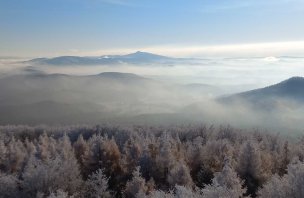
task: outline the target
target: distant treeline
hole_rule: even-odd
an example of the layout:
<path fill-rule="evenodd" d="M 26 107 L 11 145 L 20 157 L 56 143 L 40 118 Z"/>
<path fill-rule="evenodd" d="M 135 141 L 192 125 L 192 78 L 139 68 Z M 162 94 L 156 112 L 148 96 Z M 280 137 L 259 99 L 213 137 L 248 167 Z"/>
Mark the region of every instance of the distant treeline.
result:
<path fill-rule="evenodd" d="M 61 198 L 72 197 L 99 198 L 116 197 L 179 198 L 211 198 L 270 197 L 283 198 L 287 197 L 304 198 L 304 138 L 294 139 L 254 129 L 246 131 L 226 126 L 182 126 L 160 127 L 136 126 L 127 128 L 102 125 L 104 126 L 76 126 L 54 127 L 39 126 L 35 127 L 19 126 L 6 126 L 0 127 L 0 197 L 38 197 Z"/>

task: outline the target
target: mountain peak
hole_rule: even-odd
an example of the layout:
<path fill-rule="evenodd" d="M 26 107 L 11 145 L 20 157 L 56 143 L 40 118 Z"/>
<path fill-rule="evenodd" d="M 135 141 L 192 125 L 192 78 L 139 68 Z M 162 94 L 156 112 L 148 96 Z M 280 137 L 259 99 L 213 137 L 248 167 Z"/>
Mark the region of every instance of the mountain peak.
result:
<path fill-rule="evenodd" d="M 136 55 L 134 54 L 139 55 L 149 55 L 160 56 L 162 55 L 155 54 L 148 52 L 140 51 L 136 51 L 136 52 L 132 54 Z"/>
<path fill-rule="evenodd" d="M 293 84 L 304 83 L 304 77 L 296 76 L 294 77 L 292 77 L 286 80 L 281 82 L 280 84 Z"/>
<path fill-rule="evenodd" d="M 129 54 L 128 54 L 122 57 L 134 59 L 146 59 L 150 60 L 155 59 L 155 60 L 162 59 L 169 59 L 169 57 L 159 55 L 147 52 L 137 51 L 137 52 Z"/>

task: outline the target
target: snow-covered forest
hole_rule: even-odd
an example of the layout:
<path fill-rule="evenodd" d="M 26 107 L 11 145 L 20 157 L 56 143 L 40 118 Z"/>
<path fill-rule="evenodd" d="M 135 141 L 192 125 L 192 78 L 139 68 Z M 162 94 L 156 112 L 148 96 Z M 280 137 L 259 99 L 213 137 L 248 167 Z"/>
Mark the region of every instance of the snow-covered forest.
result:
<path fill-rule="evenodd" d="M 51 198 L 80 197 L 104 198 L 109 197 L 136 197 L 159 198 L 183 197 L 192 198 L 204 197 L 208 198 L 271 197 L 304 197 L 304 138 L 293 138 L 254 129 L 246 131 L 226 126 L 185 126 L 155 127 L 139 126 L 127 127 L 105 126 L 76 126 L 54 127 L 39 126 L 35 127 L 21 126 L 6 126 L 0 127 L 0 197 L 47 197 Z"/>

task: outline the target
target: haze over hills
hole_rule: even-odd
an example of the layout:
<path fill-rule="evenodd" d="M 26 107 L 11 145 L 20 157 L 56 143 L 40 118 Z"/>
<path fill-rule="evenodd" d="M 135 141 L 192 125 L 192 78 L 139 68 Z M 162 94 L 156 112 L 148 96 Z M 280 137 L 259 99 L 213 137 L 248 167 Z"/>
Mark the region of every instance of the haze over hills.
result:
<path fill-rule="evenodd" d="M 51 58 L 38 58 L 27 61 L 25 62 L 29 64 L 50 65 L 55 65 L 59 66 L 70 65 L 108 65 L 127 64 L 160 63 L 169 63 L 174 61 L 178 61 L 179 59 L 163 56 L 145 52 L 138 51 L 136 52 L 131 54 L 123 55 L 108 55 L 96 57 L 90 57 L 68 56 L 63 56 Z"/>
<path fill-rule="evenodd" d="M 48 74 L 35 72 L 0 78 L 0 89 L 2 94 L 0 96 L 0 108 L 2 112 L 0 116 L 0 123 L 4 124 L 11 123 L 52 123 L 61 122 L 73 123 L 100 122 L 113 117 L 130 117 L 141 114 L 168 113 L 173 113 L 181 107 L 196 100 L 198 95 L 203 98 L 208 96 L 204 94 L 210 92 L 210 87 L 207 86 L 205 92 L 201 86 L 200 91 L 202 93 L 186 90 L 184 85 L 167 84 L 151 79 L 130 73 L 106 72 L 95 75 L 75 76 L 63 74 Z"/>
<path fill-rule="evenodd" d="M 74 100 L 82 100 L 83 97 L 92 98 L 97 95 L 101 96 L 100 101 L 103 101 L 112 95 L 116 95 L 130 93 L 129 95 L 124 95 L 123 99 L 136 96 L 136 92 L 140 92 L 145 90 L 145 86 L 152 85 L 154 81 L 133 74 L 123 73 L 109 72 L 107 73 L 102 73 L 97 75 L 79 76 L 74 76 L 62 74 L 49 74 L 37 73 L 21 75 L 16 75 L 3 78 L 0 79 L 0 89 L 3 93 L 0 98 L 1 104 L 12 103 L 27 103 L 55 98 L 56 99 L 68 99 L 70 102 Z M 122 86 L 127 87 L 134 88 L 124 90 Z M 79 92 L 86 93 L 86 96 L 82 94 Z M 113 101 L 112 97 L 110 101 Z"/>
<path fill-rule="evenodd" d="M 220 88 L 211 85 L 198 83 L 181 85 L 177 84 L 169 84 L 130 73 L 106 72 L 94 75 L 88 75 L 78 76 L 62 74 L 52 74 L 40 73 L 35 70 L 30 69 L 27 73 L 0 78 L 0 107 L 1 111 L 0 118 L 0 124 L 60 124 L 98 123 L 102 122 L 121 123 L 140 123 L 159 124 L 205 122 L 218 123 L 228 122 L 235 125 L 268 127 L 279 121 L 286 126 L 286 122 L 297 127 L 303 126 L 299 120 L 304 110 L 300 107 L 304 104 L 303 95 L 304 80 L 300 77 L 295 77 L 269 87 L 228 96 L 217 99 L 216 94 L 220 92 Z M 284 123 L 281 119 L 280 115 L 284 115 Z"/>

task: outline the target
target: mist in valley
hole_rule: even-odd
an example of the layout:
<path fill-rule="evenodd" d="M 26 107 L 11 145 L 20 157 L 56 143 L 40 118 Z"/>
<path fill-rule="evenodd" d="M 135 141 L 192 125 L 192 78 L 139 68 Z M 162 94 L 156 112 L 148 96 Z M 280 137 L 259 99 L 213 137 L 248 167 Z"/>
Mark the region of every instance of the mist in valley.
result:
<path fill-rule="evenodd" d="M 229 124 L 233 126 L 245 128 L 261 128 L 291 134 L 297 134 L 302 132 L 304 127 L 302 121 L 304 99 L 294 100 L 295 93 L 280 93 L 281 95 L 266 96 L 259 94 L 254 102 L 243 98 L 227 102 L 225 98 L 233 98 L 235 94 L 269 86 L 299 75 L 304 68 L 304 58 L 298 57 L 259 57 L 225 58 L 214 57 L 181 59 L 157 57 L 148 53 L 138 52 L 130 55 L 151 56 L 151 59 L 130 59 L 126 62 L 95 64 L 79 64 L 66 62 L 62 63 L 54 62 L 47 64 L 43 62 L 34 62 L 29 59 L 1 59 L 0 91 L 1 89 L 0 104 L 3 113 L 0 117 L 1 124 L 94 124 L 102 122 L 126 125 L 138 124 L 163 125 L 196 123 L 221 124 Z M 298 78 L 299 93 L 301 95 L 303 79 Z"/>

